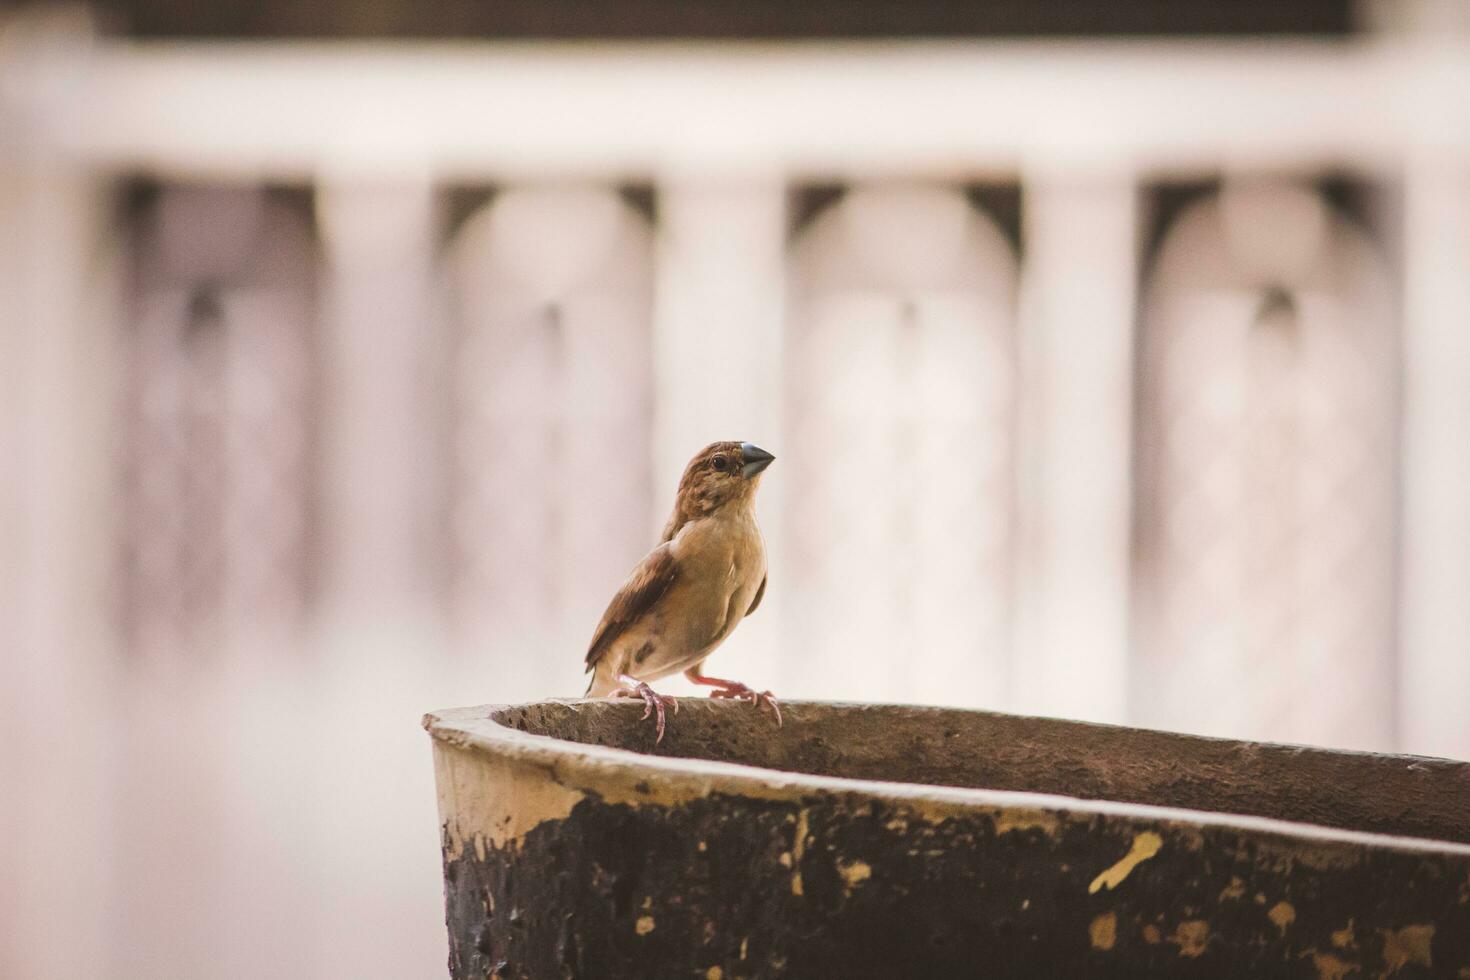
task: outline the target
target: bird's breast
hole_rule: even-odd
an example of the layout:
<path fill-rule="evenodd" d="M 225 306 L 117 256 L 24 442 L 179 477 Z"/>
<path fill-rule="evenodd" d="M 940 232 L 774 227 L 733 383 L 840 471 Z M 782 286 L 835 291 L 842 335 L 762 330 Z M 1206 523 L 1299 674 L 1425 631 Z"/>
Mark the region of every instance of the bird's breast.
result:
<path fill-rule="evenodd" d="M 765 575 L 765 554 L 760 535 L 752 520 L 739 517 L 733 519 L 712 518 L 686 526 L 672 545 L 681 571 L 675 603 L 689 610 L 689 618 L 712 630 L 712 640 L 722 639 L 743 615 Z"/>

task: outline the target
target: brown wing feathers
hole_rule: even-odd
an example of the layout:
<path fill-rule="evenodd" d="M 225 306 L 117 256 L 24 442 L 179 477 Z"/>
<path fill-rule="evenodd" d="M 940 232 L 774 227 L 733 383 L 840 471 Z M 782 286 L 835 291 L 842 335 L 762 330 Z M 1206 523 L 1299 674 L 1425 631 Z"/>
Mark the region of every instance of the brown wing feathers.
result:
<path fill-rule="evenodd" d="M 586 656 L 587 670 L 591 670 L 621 634 L 640 619 L 669 588 L 677 576 L 676 564 L 668 545 L 664 544 L 652 551 L 639 565 L 611 602 L 596 631 Z"/>

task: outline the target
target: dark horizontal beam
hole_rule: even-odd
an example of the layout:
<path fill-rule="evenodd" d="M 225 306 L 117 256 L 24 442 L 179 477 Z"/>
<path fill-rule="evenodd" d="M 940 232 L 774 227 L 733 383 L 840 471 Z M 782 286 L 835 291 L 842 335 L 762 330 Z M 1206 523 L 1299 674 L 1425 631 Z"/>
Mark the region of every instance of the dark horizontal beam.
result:
<path fill-rule="evenodd" d="M 306 4 L 297 0 L 264 0 L 252 3 L 169 0 L 101 0 L 105 24 L 116 32 L 145 37 L 299 38 L 467 38 L 626 39 L 630 38 L 771 39 L 1024 37 L 1341 35 L 1353 31 L 1352 4 L 1346 0 L 1249 1 L 1220 3 L 1209 0 L 1133 0 L 1129 2 L 1002 0 L 996 2 L 868 0 L 744 0 L 440 0 L 431 4 L 412 0 L 326 0 Z"/>

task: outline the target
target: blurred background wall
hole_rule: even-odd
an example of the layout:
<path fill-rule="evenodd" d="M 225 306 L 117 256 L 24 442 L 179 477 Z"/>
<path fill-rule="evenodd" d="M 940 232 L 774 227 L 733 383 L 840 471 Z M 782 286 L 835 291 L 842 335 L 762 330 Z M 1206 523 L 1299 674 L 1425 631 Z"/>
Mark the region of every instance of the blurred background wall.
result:
<path fill-rule="evenodd" d="M 0 976 L 11 978 L 433 977 L 444 974 L 436 822 L 422 711 L 450 705 L 581 694 L 583 649 L 605 603 L 658 533 L 684 460 L 712 439 L 749 439 L 777 453 L 759 502 L 773 568 L 766 603 L 718 655 L 720 671 L 791 697 L 930 702 L 1126 722 L 1222 735 L 1470 757 L 1470 43 L 1464 3 L 974 4 L 350 3 L 142 3 L 7 8 L 0 19 L 0 825 Z"/>

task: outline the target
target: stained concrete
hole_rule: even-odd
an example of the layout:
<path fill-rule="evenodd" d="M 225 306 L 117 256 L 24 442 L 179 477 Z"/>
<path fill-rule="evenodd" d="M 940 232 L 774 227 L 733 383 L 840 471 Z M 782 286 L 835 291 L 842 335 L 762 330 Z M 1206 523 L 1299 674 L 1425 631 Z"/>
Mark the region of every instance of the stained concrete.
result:
<path fill-rule="evenodd" d="M 446 711 L 426 718 L 437 750 L 452 977 L 1225 977 L 1470 976 L 1470 766 L 1461 763 L 1234 742 L 998 714 L 887 706 L 788 704 L 779 730 L 744 704 L 686 700 L 658 751 L 635 703 L 566 702 Z"/>

